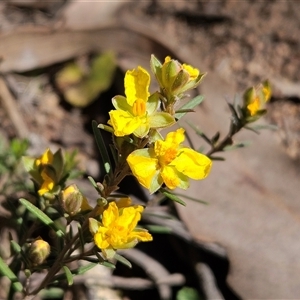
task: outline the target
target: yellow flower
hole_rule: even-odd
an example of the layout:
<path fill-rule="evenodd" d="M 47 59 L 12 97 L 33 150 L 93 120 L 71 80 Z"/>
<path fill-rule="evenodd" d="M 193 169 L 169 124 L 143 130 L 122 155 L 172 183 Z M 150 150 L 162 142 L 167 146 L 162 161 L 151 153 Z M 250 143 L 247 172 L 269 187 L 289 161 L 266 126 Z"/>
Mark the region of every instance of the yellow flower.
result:
<path fill-rule="evenodd" d="M 125 83 L 125 92 L 126 98 L 122 96 L 117 96 L 112 99 L 113 104 L 116 109 L 109 112 L 110 117 L 109 124 L 113 127 L 115 136 L 125 136 L 133 133 L 137 137 L 142 138 L 146 136 L 151 128 L 163 128 L 171 125 L 176 122 L 173 117 L 167 113 L 163 112 L 157 112 L 160 103 L 159 100 L 158 95 L 154 94 L 151 97 L 149 91 L 150 79 L 150 75 L 146 70 L 139 66 L 138 68 L 126 72 L 124 83 Z"/>
<path fill-rule="evenodd" d="M 177 187 L 187 189 L 189 185 L 188 181 L 188 177 L 197 180 L 204 179 L 209 174 L 212 163 L 210 159 L 206 156 L 189 148 L 182 147 L 181 144 L 184 140 L 184 129 L 181 128 L 176 131 L 168 133 L 165 140 L 157 140 L 154 145 L 154 148 L 146 148 L 133 151 L 127 158 L 127 161 L 134 175 L 142 186 L 146 187 L 152 194 L 159 189 L 164 182 L 169 189 L 174 189 Z"/>
<path fill-rule="evenodd" d="M 36 166 L 40 166 L 41 164 L 41 166 L 45 165 L 50 164 L 53 162 L 53 154 L 49 148 L 40 156 L 42 157 L 38 158 L 35 160 Z"/>
<path fill-rule="evenodd" d="M 117 206 L 119 209 L 131 206 L 131 204 L 132 202 L 130 197 L 124 197 L 120 198 L 114 198 L 109 200 L 115 202 Z M 100 205 L 96 213 L 96 215 L 100 215 L 103 214 L 104 210 L 108 207 L 108 204 L 102 206 L 101 207 Z"/>
<path fill-rule="evenodd" d="M 109 249 L 122 249 L 131 248 L 135 246 L 139 241 L 152 241 L 152 236 L 147 231 L 140 229 L 136 229 L 137 223 L 141 218 L 141 214 L 145 208 L 139 205 L 135 206 L 126 207 L 119 209 L 114 201 L 109 203 L 107 209 L 103 212 L 102 223 L 98 222 L 94 219 L 89 218 L 90 224 L 90 231 L 94 237 L 94 241 L 98 248 L 102 250 Z"/>
<path fill-rule="evenodd" d="M 55 183 L 55 179 L 53 177 L 50 173 L 48 169 L 44 168 L 40 174 L 43 180 L 43 182 L 39 190 L 38 189 L 38 193 L 41 197 L 42 196 L 46 193 L 51 191 L 54 187 Z"/>

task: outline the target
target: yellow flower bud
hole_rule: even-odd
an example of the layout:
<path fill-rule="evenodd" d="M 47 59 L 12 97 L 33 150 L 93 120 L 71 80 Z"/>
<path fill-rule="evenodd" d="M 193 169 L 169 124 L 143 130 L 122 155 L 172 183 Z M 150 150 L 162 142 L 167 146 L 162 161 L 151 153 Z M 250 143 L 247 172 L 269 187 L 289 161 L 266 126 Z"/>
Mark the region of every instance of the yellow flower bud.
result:
<path fill-rule="evenodd" d="M 265 82 L 261 84 L 256 87 L 252 87 L 246 90 L 243 96 L 244 99 L 243 110 L 248 122 L 252 122 L 256 120 L 260 117 L 266 112 L 265 107 L 265 103 L 270 100 L 271 96 L 271 89 L 270 85 L 268 81 L 265 81 Z"/>
<path fill-rule="evenodd" d="M 150 63 L 153 72 L 157 79 L 159 84 L 162 91 L 168 99 L 177 95 L 181 94 L 190 89 L 194 88 L 198 85 L 205 74 L 203 74 L 197 69 L 189 65 L 179 63 L 177 60 L 171 59 L 168 55 L 165 59 L 164 63 L 162 65 L 157 58 L 153 55 L 152 55 Z"/>
<path fill-rule="evenodd" d="M 78 213 L 83 210 L 87 210 L 92 209 L 89 205 L 86 199 L 79 190 L 75 184 L 72 184 L 67 187 L 62 191 L 60 196 L 62 207 L 64 208 L 65 212 L 72 216 L 77 214 Z"/>
<path fill-rule="evenodd" d="M 46 260 L 50 253 L 50 245 L 45 241 L 41 239 L 38 239 L 33 242 L 32 242 L 28 251 L 28 256 L 33 265 L 36 266 L 40 265 Z"/>
<path fill-rule="evenodd" d="M 35 162 L 37 166 L 51 164 L 53 160 L 53 154 L 49 148 L 38 158 L 37 158 Z"/>

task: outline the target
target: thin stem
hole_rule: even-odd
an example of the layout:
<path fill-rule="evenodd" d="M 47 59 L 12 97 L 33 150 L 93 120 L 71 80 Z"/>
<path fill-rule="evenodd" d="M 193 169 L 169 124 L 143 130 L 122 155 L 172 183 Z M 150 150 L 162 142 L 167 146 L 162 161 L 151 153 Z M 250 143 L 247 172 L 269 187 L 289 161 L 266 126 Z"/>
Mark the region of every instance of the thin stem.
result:
<path fill-rule="evenodd" d="M 221 141 L 215 145 L 212 145 L 212 148 L 205 154 L 209 157 L 211 157 L 211 155 L 217 152 L 221 152 L 224 151 L 224 148 L 229 145 L 232 145 L 233 141 L 232 139 L 234 135 L 240 131 L 244 126 L 245 124 L 241 122 L 235 124 L 233 120 L 230 125 L 230 129 L 228 134 L 224 137 L 222 141 Z"/>

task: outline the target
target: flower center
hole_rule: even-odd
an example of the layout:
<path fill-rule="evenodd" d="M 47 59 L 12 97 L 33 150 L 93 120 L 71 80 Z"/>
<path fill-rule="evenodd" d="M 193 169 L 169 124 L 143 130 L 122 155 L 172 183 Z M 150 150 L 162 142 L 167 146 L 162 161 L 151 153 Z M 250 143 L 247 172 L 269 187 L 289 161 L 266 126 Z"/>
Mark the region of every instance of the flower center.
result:
<path fill-rule="evenodd" d="M 132 109 L 132 111 L 134 116 L 141 116 L 145 115 L 146 109 L 146 102 L 143 100 L 139 98 L 134 102 Z"/>
<path fill-rule="evenodd" d="M 177 149 L 171 148 L 170 148 L 166 150 L 164 154 L 159 156 L 159 164 L 162 166 L 168 165 L 169 164 L 176 158 L 177 154 Z"/>

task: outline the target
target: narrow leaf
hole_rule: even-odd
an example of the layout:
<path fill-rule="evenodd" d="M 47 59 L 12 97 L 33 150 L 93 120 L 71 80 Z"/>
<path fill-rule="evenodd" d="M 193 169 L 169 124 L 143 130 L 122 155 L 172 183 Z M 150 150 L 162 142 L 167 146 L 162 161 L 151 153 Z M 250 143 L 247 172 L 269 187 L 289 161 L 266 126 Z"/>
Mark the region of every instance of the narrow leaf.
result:
<path fill-rule="evenodd" d="M 20 253 L 22 249 L 21 249 L 20 245 L 16 242 L 12 240 L 10 240 L 11 246 L 12 249 L 15 254 L 16 254 Z"/>
<path fill-rule="evenodd" d="M 82 266 L 76 269 L 70 270 L 69 270 L 71 274 L 72 278 L 76 275 L 81 275 L 88 271 L 94 267 L 99 264 L 98 260 L 97 262 L 92 262 L 84 266 Z M 61 281 L 66 277 L 66 271 L 65 274 L 61 273 L 53 277 L 53 282 L 58 281 L 62 282 Z M 83 259 L 86 260 L 87 260 L 87 258 Z M 90 259 L 92 259 L 91 257 Z M 65 269 L 64 270 L 65 272 Z"/>
<path fill-rule="evenodd" d="M 48 289 L 43 289 L 43 290 L 39 292 L 39 297 L 42 299 L 62 299 L 65 293 L 63 289 L 55 287 L 52 287 Z"/>
<path fill-rule="evenodd" d="M 234 150 L 239 148 L 243 148 L 248 146 L 252 143 L 249 141 L 244 141 L 246 142 L 242 142 L 227 146 L 222 149 L 225 151 L 229 151 Z"/>
<path fill-rule="evenodd" d="M 189 101 L 185 104 L 179 108 L 179 111 L 188 110 L 192 110 L 204 100 L 204 97 L 201 95 L 199 95 Z M 187 112 L 179 112 L 174 114 L 175 118 L 178 119 L 182 118 Z"/>
<path fill-rule="evenodd" d="M 100 152 L 100 154 L 102 158 L 104 166 L 104 168 L 107 174 L 110 174 L 112 171 L 111 166 L 112 166 L 103 138 L 100 130 L 99 130 L 97 122 L 94 120 L 93 119 L 92 124 L 93 132 L 95 137 L 96 143 Z"/>
<path fill-rule="evenodd" d="M 130 268 L 132 268 L 132 266 L 130 262 L 131 261 L 129 261 L 125 258 L 117 253 L 115 253 L 114 257 L 116 260 Z"/>
<path fill-rule="evenodd" d="M 173 193 L 177 196 L 182 197 L 186 199 L 187 199 L 200 203 L 208 205 L 207 204 L 209 203 L 203 200 L 199 199 L 193 197 L 178 193 Z"/>
<path fill-rule="evenodd" d="M 225 158 L 216 156 L 210 156 L 208 157 L 212 160 L 219 161 L 225 161 Z"/>
<path fill-rule="evenodd" d="M 172 193 L 165 189 L 161 188 L 160 190 L 162 194 L 163 194 L 168 198 L 171 200 L 176 202 L 184 206 L 186 206 L 186 203 L 178 197 L 173 193 Z"/>
<path fill-rule="evenodd" d="M 112 263 L 107 261 L 104 261 L 100 263 L 102 265 L 109 268 L 114 269 L 117 267 Z"/>
<path fill-rule="evenodd" d="M 145 225 L 146 228 L 152 233 L 164 234 L 168 234 L 172 233 L 172 229 L 168 227 L 164 226 L 156 225 Z"/>
<path fill-rule="evenodd" d="M 187 124 L 194 130 L 196 134 L 204 139 L 208 144 L 213 146 L 212 141 L 205 135 L 207 134 L 205 134 L 193 124 L 187 121 Z"/>
<path fill-rule="evenodd" d="M 77 272 L 73 272 L 73 274 L 80 275 L 84 274 L 85 273 L 93 268 L 99 264 L 97 263 L 93 263 L 95 262 L 88 264 L 84 266 L 79 267 L 76 271 Z"/>
<path fill-rule="evenodd" d="M 69 286 L 73 285 L 73 276 L 70 270 L 67 266 L 63 266 L 63 269 L 65 273 L 67 281 Z"/>
<path fill-rule="evenodd" d="M 13 287 L 15 291 L 21 292 L 23 289 L 23 287 L 21 283 L 19 282 L 17 277 L 9 267 L 2 259 L 0 256 L 0 272 L 3 276 L 7 276 L 12 283 L 12 287 Z"/>
<path fill-rule="evenodd" d="M 42 222 L 46 225 L 52 228 L 56 233 L 58 237 L 62 237 L 64 234 L 61 230 L 57 228 L 54 222 L 43 212 L 38 208 L 28 201 L 28 200 L 22 198 L 18 200 L 21 202 L 22 206 L 23 205 L 33 214 Z"/>

